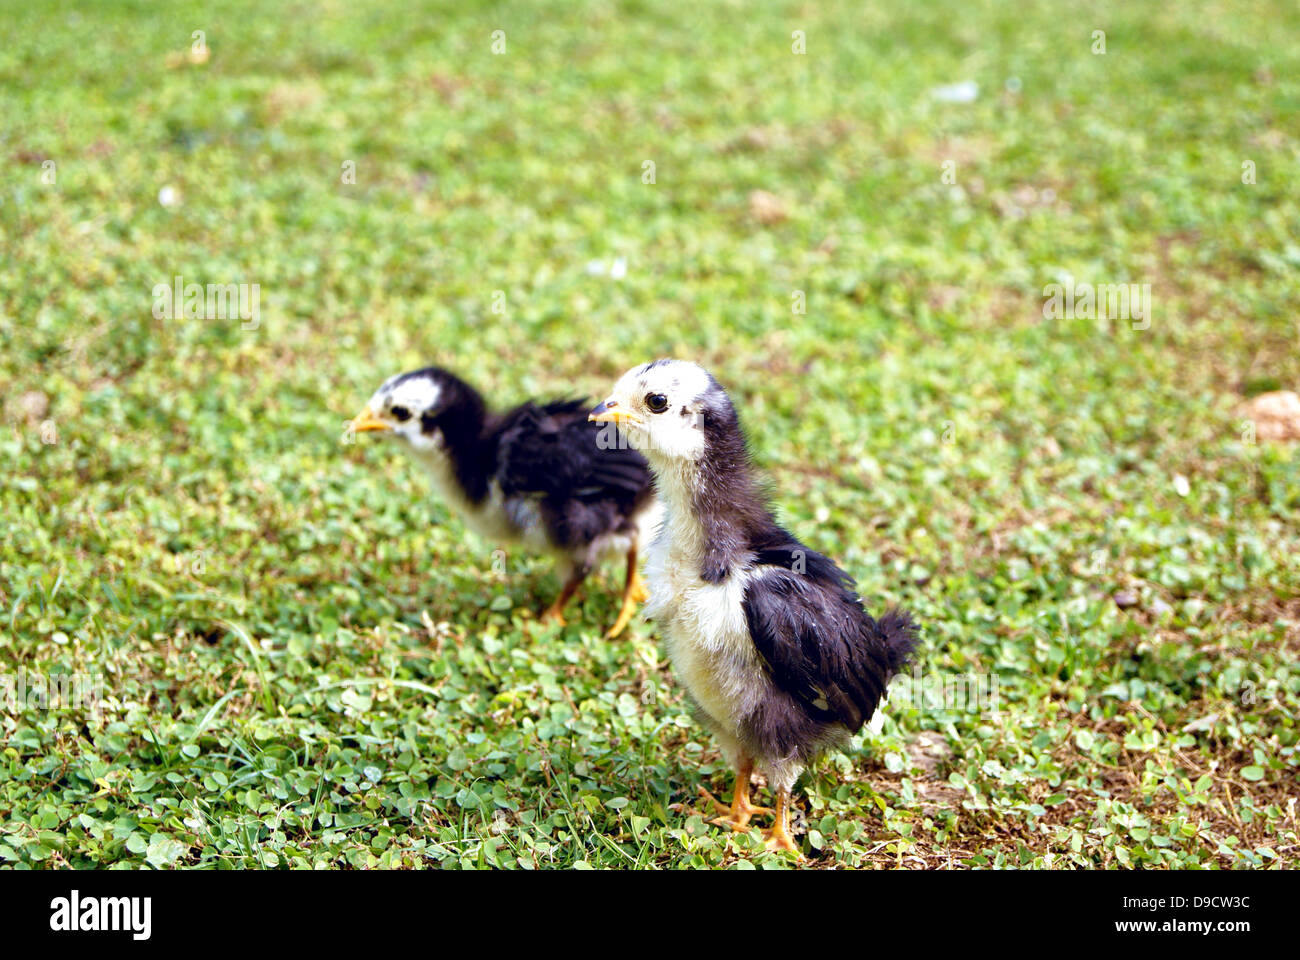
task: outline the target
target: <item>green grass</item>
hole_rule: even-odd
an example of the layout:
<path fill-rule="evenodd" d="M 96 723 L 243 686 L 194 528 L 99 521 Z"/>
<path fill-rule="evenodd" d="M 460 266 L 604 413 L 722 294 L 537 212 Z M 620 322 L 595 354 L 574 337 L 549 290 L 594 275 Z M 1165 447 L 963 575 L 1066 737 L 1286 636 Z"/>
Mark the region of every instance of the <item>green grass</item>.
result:
<path fill-rule="evenodd" d="M 1300 632 L 1300 477 L 1294 447 L 1252 443 L 1237 407 L 1251 392 L 1300 385 L 1300 12 L 1291 4 L 710 3 L 578 2 L 295 4 L 5 3 L 0 63 L 0 666 L 7 675 L 102 674 L 104 708 L 0 711 L 0 860 L 16 866 L 787 867 L 752 835 L 728 836 L 691 810 L 697 784 L 730 787 L 715 746 L 691 720 L 651 625 L 607 644 L 619 571 L 595 578 L 563 631 L 530 619 L 558 586 L 544 563 L 520 552 L 500 563 L 429 495 L 426 479 L 389 444 L 343 442 L 343 425 L 385 376 L 429 361 L 453 366 L 504 404 L 539 395 L 603 392 L 626 367 L 665 354 L 710 367 L 735 397 L 787 525 L 853 573 L 871 609 L 902 602 L 925 624 L 924 677 L 997 676 L 1000 711 L 941 710 L 896 689 L 884 725 L 806 775 L 798 799 L 809 867 L 1265 867 L 1300 864 L 1296 802 Z M 1043 319 L 1043 287 L 1067 275 L 1088 283 L 1151 283 L 1151 326 Z M 154 319 L 151 289 L 179 274 L 191 283 L 260 283 L 262 321 Z M 787 218 L 763 224 L 749 206 L 755 189 L 780 197 Z M 936 102 L 933 86 L 977 80 L 975 103 Z M 168 67 L 203 29 L 210 60 Z M 622 257 L 626 278 L 592 275 L 587 264 Z"/>

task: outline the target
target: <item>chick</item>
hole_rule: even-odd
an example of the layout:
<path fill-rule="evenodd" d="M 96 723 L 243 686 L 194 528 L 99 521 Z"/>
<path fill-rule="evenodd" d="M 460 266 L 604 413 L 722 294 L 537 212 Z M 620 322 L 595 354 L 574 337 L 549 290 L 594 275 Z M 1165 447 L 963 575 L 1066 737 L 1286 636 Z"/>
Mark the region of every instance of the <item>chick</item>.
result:
<path fill-rule="evenodd" d="M 649 463 L 664 510 L 663 526 L 648 548 L 646 570 L 650 599 L 645 610 L 662 630 L 674 668 L 685 687 L 699 720 L 715 737 L 736 773 L 735 799 L 716 822 L 745 831 L 753 814 L 775 813 L 768 846 L 799 852 L 789 832 L 790 792 L 803 769 L 826 750 L 842 746 L 873 715 L 890 679 L 902 670 L 918 642 L 918 629 L 909 614 L 893 609 L 877 620 L 866 613 L 849 576 L 829 559 L 803 545 L 778 524 L 758 486 L 738 416 L 727 394 L 711 375 L 692 362 L 660 360 L 630 370 L 590 415 L 591 421 L 611 423 Z M 775 812 L 750 803 L 750 777 L 756 763 L 777 798 Z"/>
<path fill-rule="evenodd" d="M 656 525 L 660 511 L 645 460 L 630 448 L 599 449 L 600 427 L 587 422 L 585 399 L 558 400 L 543 404 L 529 402 L 500 414 L 490 412 L 481 394 L 449 370 L 429 367 L 389 378 L 351 424 L 354 432 L 383 432 L 399 438 L 427 470 L 436 489 L 469 528 L 494 544 L 520 546 L 555 557 L 564 584 L 557 599 L 542 613 L 542 618 L 564 624 L 563 608 L 593 567 L 612 554 L 627 558 L 621 612 L 605 636 L 618 637 L 646 595 L 637 568 L 638 552 Z"/>

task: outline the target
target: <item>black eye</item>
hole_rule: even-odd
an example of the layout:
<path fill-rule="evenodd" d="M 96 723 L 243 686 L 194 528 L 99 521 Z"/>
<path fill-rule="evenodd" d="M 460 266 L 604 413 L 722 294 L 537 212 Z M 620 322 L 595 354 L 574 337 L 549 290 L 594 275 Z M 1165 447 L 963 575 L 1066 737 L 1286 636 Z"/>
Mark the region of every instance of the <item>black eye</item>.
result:
<path fill-rule="evenodd" d="M 645 402 L 646 406 L 652 413 L 663 413 L 668 407 L 668 400 L 665 395 L 655 393 L 645 396 Z"/>
<path fill-rule="evenodd" d="M 407 421 L 411 416 L 411 412 L 405 406 L 393 406 L 390 411 L 391 414 L 397 421 L 402 422 Z"/>

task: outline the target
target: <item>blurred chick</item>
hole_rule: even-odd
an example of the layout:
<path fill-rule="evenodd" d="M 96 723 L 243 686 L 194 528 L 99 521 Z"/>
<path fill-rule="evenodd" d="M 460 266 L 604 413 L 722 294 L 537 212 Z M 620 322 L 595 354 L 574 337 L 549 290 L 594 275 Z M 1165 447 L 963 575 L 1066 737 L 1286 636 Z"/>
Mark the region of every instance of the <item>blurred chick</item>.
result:
<path fill-rule="evenodd" d="M 713 733 L 738 776 L 731 806 L 712 800 L 723 815 L 713 822 L 744 831 L 753 815 L 774 812 L 750 803 L 750 777 L 756 762 L 777 798 L 773 827 L 766 833 L 769 847 L 800 852 L 789 832 L 790 792 L 801 771 L 825 750 L 842 746 L 874 713 L 890 679 L 904 667 L 918 640 L 917 626 L 906 612 L 889 611 L 878 622 L 865 612 L 850 577 L 829 559 L 806 547 L 778 524 L 759 489 L 737 414 L 728 396 L 710 374 L 692 362 L 661 360 L 630 370 L 589 416 L 592 421 L 613 423 L 648 460 L 665 513 L 660 532 L 648 549 L 646 572 L 650 593 L 647 612 L 662 628 L 672 661 L 703 724 Z"/>
<path fill-rule="evenodd" d="M 616 553 L 626 558 L 626 576 L 620 613 L 606 637 L 618 637 L 646 595 L 637 568 L 638 551 L 654 528 L 660 513 L 645 460 L 624 443 L 607 450 L 597 447 L 601 427 L 587 423 L 585 399 L 558 400 L 542 405 L 529 402 L 499 415 L 490 412 L 478 391 L 444 368 L 430 367 L 389 378 L 351 424 L 355 432 L 383 432 L 399 437 L 427 470 L 436 488 L 469 528 L 494 544 L 515 544 L 556 557 L 563 584 L 560 594 L 541 616 L 564 625 L 563 608 L 591 569 L 605 557 Z"/>

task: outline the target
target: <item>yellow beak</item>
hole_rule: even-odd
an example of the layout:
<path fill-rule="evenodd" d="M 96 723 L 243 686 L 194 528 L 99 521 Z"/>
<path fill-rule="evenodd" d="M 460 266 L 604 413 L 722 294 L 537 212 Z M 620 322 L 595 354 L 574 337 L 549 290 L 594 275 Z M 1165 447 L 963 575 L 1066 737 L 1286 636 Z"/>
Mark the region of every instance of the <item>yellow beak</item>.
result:
<path fill-rule="evenodd" d="M 379 417 L 367 405 L 352 422 L 352 432 L 390 431 L 393 426 Z"/>
<path fill-rule="evenodd" d="M 589 413 L 588 420 L 592 422 L 607 422 L 640 424 L 644 421 L 632 412 L 620 409 L 616 400 L 610 399 L 601 403 Z"/>
<path fill-rule="evenodd" d="M 619 403 L 614 399 L 609 399 L 599 404 L 585 417 L 593 423 L 643 423 L 642 419 L 631 411 L 627 410 L 619 410 Z"/>

